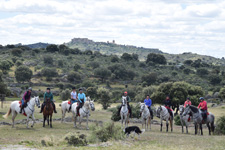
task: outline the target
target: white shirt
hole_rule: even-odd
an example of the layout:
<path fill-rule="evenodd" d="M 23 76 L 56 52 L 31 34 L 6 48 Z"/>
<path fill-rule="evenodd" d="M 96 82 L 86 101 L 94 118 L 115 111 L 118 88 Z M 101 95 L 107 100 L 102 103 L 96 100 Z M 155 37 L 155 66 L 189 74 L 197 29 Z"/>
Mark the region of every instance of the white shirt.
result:
<path fill-rule="evenodd" d="M 73 99 L 77 99 L 77 92 L 74 93 L 72 90 L 71 95 L 73 98 Z"/>

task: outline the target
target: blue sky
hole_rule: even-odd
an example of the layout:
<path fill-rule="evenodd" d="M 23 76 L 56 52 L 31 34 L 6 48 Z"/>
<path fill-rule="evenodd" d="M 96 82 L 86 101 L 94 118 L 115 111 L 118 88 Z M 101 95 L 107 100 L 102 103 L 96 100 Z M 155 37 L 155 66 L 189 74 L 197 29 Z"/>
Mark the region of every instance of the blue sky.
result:
<path fill-rule="evenodd" d="M 190 52 L 214 56 L 220 58 L 225 56 L 225 2 L 221 0 L 197 0 L 199 1 L 191 0 L 188 1 L 184 0 L 94 0 L 38 0 L 0 0 L 0 44 L 4 45 L 20 43 L 27 44 L 39 42 L 43 42 L 60 44 L 69 41 L 75 37 L 88 38 L 97 41 L 110 41 L 115 40 L 117 44 L 133 45 L 151 48 L 158 48 L 165 52 L 172 53 L 176 53 Z"/>

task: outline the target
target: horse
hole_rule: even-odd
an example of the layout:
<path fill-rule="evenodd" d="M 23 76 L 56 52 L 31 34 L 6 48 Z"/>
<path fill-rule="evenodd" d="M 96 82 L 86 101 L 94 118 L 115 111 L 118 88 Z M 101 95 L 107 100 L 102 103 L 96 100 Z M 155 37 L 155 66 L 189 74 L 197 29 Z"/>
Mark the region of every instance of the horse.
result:
<path fill-rule="evenodd" d="M 69 101 L 68 99 L 67 101 L 63 101 L 59 106 L 61 106 L 61 107 L 62 116 L 61 123 L 65 122 L 65 120 L 66 112 L 70 113 L 72 111 L 69 111 L 70 106 Z M 90 99 L 89 95 L 87 98 L 88 99 Z M 76 104 L 78 103 L 76 102 L 75 102 Z M 71 108 L 72 110 L 72 105 Z"/>
<path fill-rule="evenodd" d="M 34 112 L 35 108 L 34 110 L 35 105 L 35 103 L 37 107 L 40 108 L 40 100 L 38 95 L 37 97 L 31 98 L 30 101 L 27 102 L 27 108 L 26 106 L 23 110 L 23 113 L 21 113 L 25 116 L 27 116 L 27 120 L 26 124 L 27 126 L 25 127 L 29 128 L 28 126 L 29 120 L 30 115 L 32 118 L 32 122 L 33 120 L 31 127 L 33 127 L 35 122 Z M 10 108 L 7 113 L 3 116 L 5 119 L 9 117 L 8 116 L 12 113 L 12 128 L 14 128 L 14 126 L 15 122 L 14 122 L 17 115 L 17 114 L 21 114 L 19 113 L 20 111 L 20 101 L 13 101 L 10 106 Z"/>
<path fill-rule="evenodd" d="M 86 117 L 86 129 L 89 130 L 88 125 L 88 121 L 90 113 L 90 108 L 93 112 L 95 109 L 94 101 L 91 100 L 90 97 L 87 97 L 87 101 L 84 103 L 83 107 L 79 109 L 79 124 L 81 127 L 81 122 L 84 117 Z M 77 125 L 76 126 L 77 119 L 77 114 L 76 116 L 77 110 L 76 111 L 77 107 L 77 103 L 73 103 L 71 110 L 72 110 L 72 117 L 74 121 L 74 126 L 76 129 Z"/>
<path fill-rule="evenodd" d="M 43 110 L 43 119 L 44 117 L 43 122 L 43 127 L 45 127 L 45 121 L 47 120 L 49 126 L 49 116 L 50 118 L 50 128 L 52 128 L 52 120 L 53 108 L 51 100 L 48 98 L 47 100 L 46 98 L 45 106 Z"/>
<path fill-rule="evenodd" d="M 125 125 L 125 129 L 128 125 L 129 121 L 129 116 L 130 114 L 128 108 L 126 96 L 125 98 L 123 95 L 122 100 L 122 106 L 120 111 L 121 119 L 122 129 L 123 127 L 123 121 Z"/>
<path fill-rule="evenodd" d="M 209 135 L 211 135 L 211 130 L 214 134 L 214 127 L 215 129 L 214 124 L 215 117 L 210 111 L 208 115 L 207 114 L 207 118 L 206 122 L 204 122 L 201 112 L 200 112 L 201 110 L 196 107 L 192 105 L 189 106 L 189 104 L 185 109 L 183 114 L 184 116 L 190 113 L 190 111 L 193 115 L 193 120 L 195 127 L 195 135 L 197 134 L 198 126 L 199 125 L 201 133 L 201 135 L 203 135 L 202 126 L 202 124 L 207 124 L 208 129 L 209 131 Z"/>
<path fill-rule="evenodd" d="M 171 133 L 173 130 L 173 120 L 168 111 L 166 107 L 162 106 L 160 106 L 157 108 L 157 112 L 155 113 L 157 113 L 157 117 L 160 118 L 161 122 L 161 127 L 160 131 L 162 132 L 163 120 L 167 122 L 166 123 L 167 128 L 166 132 L 168 132 L 168 125 L 169 125 L 168 121 L 170 121 Z"/>
<path fill-rule="evenodd" d="M 188 134 L 188 127 L 190 122 L 193 122 L 193 117 L 189 114 L 188 113 L 185 117 L 183 114 L 184 113 L 184 109 L 185 109 L 183 105 L 180 105 L 179 107 L 180 115 L 180 119 L 182 127 L 182 133 L 184 133 L 184 128 L 183 130 L 184 123 L 186 127 L 186 134 Z"/>
<path fill-rule="evenodd" d="M 148 107 L 144 104 L 146 103 L 140 103 L 140 109 L 142 120 L 142 130 L 143 128 L 144 123 L 145 125 L 145 131 L 146 129 L 146 123 L 147 125 L 147 129 L 148 131 L 148 126 L 150 123 L 150 130 L 151 128 L 151 117 Z"/>

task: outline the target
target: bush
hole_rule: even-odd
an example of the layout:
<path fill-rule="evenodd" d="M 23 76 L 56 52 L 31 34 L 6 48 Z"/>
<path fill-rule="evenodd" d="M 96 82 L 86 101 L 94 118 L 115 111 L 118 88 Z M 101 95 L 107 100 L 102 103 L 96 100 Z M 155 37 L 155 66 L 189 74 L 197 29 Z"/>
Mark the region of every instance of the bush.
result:
<path fill-rule="evenodd" d="M 71 93 L 68 89 L 63 91 L 62 91 L 60 95 L 62 101 L 63 100 L 67 100 L 71 98 Z"/>
<path fill-rule="evenodd" d="M 74 71 L 76 71 L 82 68 L 81 67 L 79 64 L 75 64 L 74 67 Z"/>
<path fill-rule="evenodd" d="M 57 87 L 60 87 L 58 88 L 62 90 L 63 88 L 64 90 L 64 83 L 60 82 L 58 84 L 57 82 Z"/>
<path fill-rule="evenodd" d="M 22 61 L 18 60 L 17 59 L 16 64 L 17 67 L 22 65 L 24 63 Z"/>
<path fill-rule="evenodd" d="M 181 124 L 180 117 L 181 116 L 177 115 L 174 117 L 175 125 L 179 125 L 180 127 Z"/>
<path fill-rule="evenodd" d="M 143 75 L 141 79 L 142 79 L 142 82 L 146 82 L 148 86 L 151 85 L 156 82 L 157 78 L 157 74 L 155 73 L 149 73 L 151 74 Z"/>
<path fill-rule="evenodd" d="M 166 59 L 163 55 L 159 54 L 152 53 L 148 54 L 146 62 L 148 64 L 150 62 L 152 62 L 158 64 L 166 64 L 167 63 Z"/>
<path fill-rule="evenodd" d="M 94 85 L 91 81 L 87 80 L 82 83 L 82 87 L 88 88 L 89 87 L 93 87 Z"/>
<path fill-rule="evenodd" d="M 59 50 L 57 46 L 58 45 L 52 44 L 50 46 L 49 44 L 46 48 L 47 52 L 54 52 L 59 51 Z"/>
<path fill-rule="evenodd" d="M 98 68 L 94 70 L 94 75 L 97 77 L 101 78 L 101 79 L 103 83 L 105 79 L 111 76 L 111 71 L 109 69 L 105 68 Z"/>
<path fill-rule="evenodd" d="M 98 98 L 100 99 L 99 103 L 103 106 L 103 109 L 108 109 L 106 108 L 110 107 L 110 102 L 111 104 L 110 98 L 112 94 L 111 93 L 108 89 L 102 87 L 97 89 Z"/>
<path fill-rule="evenodd" d="M 63 67 L 64 65 L 64 64 L 63 60 L 58 60 L 58 65 L 59 67 Z"/>
<path fill-rule="evenodd" d="M 91 128 L 92 134 L 91 132 L 90 142 L 99 142 L 97 141 L 103 142 L 107 142 L 109 140 L 119 140 L 124 139 L 125 135 L 123 131 L 122 131 L 120 126 L 116 125 L 112 122 L 104 124 L 104 126 L 92 126 Z"/>
<path fill-rule="evenodd" d="M 219 118 L 218 119 L 216 123 L 216 126 L 215 133 L 221 135 L 219 134 L 225 135 L 225 116 L 223 116 Z"/>
<path fill-rule="evenodd" d="M 66 135 L 64 139 L 65 139 L 68 145 L 73 146 L 77 146 L 75 147 L 80 146 L 86 146 L 87 144 L 86 135 L 82 134 L 76 134 L 70 133 Z"/>
<path fill-rule="evenodd" d="M 31 70 L 26 66 L 18 66 L 20 67 L 16 68 L 15 73 L 15 77 L 18 82 L 21 82 L 30 81 L 30 80 L 32 76 L 33 75 L 32 70 Z"/>
<path fill-rule="evenodd" d="M 119 60 L 118 56 L 114 55 L 112 56 L 111 57 L 111 62 L 118 62 Z"/>
<path fill-rule="evenodd" d="M 92 62 L 88 64 L 88 65 L 94 69 L 99 67 L 101 65 L 97 62 Z"/>
<path fill-rule="evenodd" d="M 208 70 L 204 68 L 201 68 L 197 69 L 197 74 L 200 76 L 204 76 L 208 75 Z"/>
<path fill-rule="evenodd" d="M 92 99 L 97 97 L 97 88 L 95 87 L 88 87 L 86 91 L 86 95 L 89 96 L 90 96 L 91 100 Z"/>

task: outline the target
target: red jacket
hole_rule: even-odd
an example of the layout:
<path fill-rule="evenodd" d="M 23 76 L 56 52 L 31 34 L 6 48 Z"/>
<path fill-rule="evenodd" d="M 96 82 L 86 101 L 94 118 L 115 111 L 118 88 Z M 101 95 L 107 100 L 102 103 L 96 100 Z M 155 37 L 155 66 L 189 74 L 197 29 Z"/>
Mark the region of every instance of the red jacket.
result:
<path fill-rule="evenodd" d="M 187 99 L 184 104 L 184 109 L 187 105 L 191 105 L 191 101 L 187 101 Z"/>
<path fill-rule="evenodd" d="M 207 102 L 203 100 L 203 101 L 199 103 L 198 108 L 202 109 L 203 110 L 207 110 Z"/>

